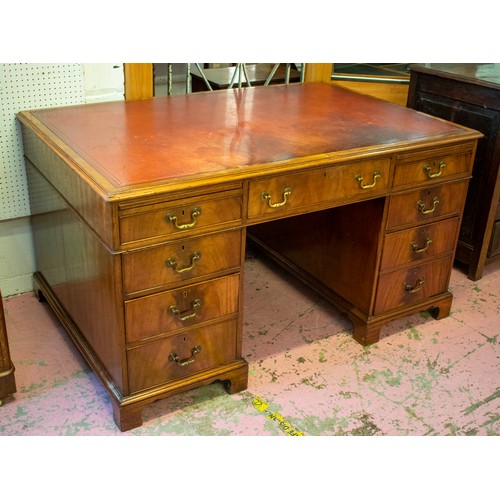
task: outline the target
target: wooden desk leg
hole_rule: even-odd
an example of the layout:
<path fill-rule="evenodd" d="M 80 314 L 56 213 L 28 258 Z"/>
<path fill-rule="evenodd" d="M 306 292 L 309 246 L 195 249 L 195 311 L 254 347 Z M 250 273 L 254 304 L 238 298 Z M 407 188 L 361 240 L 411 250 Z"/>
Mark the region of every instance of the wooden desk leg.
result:
<path fill-rule="evenodd" d="M 230 379 L 227 379 L 223 382 L 225 390 L 230 394 L 235 394 L 243 391 L 247 389 L 248 385 L 248 365 L 245 365 L 244 367 L 234 373 Z"/>
<path fill-rule="evenodd" d="M 121 407 L 118 402 L 112 399 L 113 413 L 113 418 L 118 428 L 123 432 L 142 426 L 142 411 L 145 405 L 136 404 L 125 407 Z"/>
<path fill-rule="evenodd" d="M 119 400 L 115 397 L 111 395 L 111 401 L 113 409 L 113 418 L 118 428 L 123 432 L 142 426 L 142 409 L 158 400 L 180 393 L 191 388 L 194 389 L 203 385 L 207 385 L 216 382 L 221 382 L 228 393 L 233 394 L 246 390 L 248 382 L 248 363 L 242 359 L 238 359 L 234 364 L 234 368 L 221 376 L 217 375 L 203 379 L 197 380 L 185 385 L 178 384 L 174 381 L 171 386 L 170 390 L 139 400 L 133 401 L 133 396 L 124 404 L 120 404 Z"/>
<path fill-rule="evenodd" d="M 367 323 L 359 318 L 353 315 L 349 315 L 350 318 L 354 325 L 353 338 L 355 340 L 363 346 L 367 346 L 375 343 L 379 341 L 381 329 L 387 321 L 381 321 L 379 322 L 375 321 L 371 323 Z"/>
<path fill-rule="evenodd" d="M 1 292 L 0 295 L 0 406 L 4 398 L 16 392 L 16 388 L 14 374 L 14 366 L 10 357 L 4 313 Z"/>
<path fill-rule="evenodd" d="M 413 313 L 426 310 L 436 320 L 441 320 L 448 317 L 450 313 L 453 297 L 451 293 L 449 293 L 437 300 L 427 301 L 427 306 L 419 308 L 418 305 L 406 311 L 402 314 L 397 314 L 392 316 L 389 314 L 379 318 L 370 318 L 366 321 L 353 314 L 347 314 L 354 325 L 353 338 L 363 346 L 367 346 L 375 343 L 379 341 L 382 327 L 389 322 L 395 319 L 407 316 Z"/>
<path fill-rule="evenodd" d="M 434 319 L 439 320 L 446 318 L 450 315 L 451 308 L 452 302 L 452 296 L 445 298 L 438 302 L 429 309 L 431 315 Z"/>
<path fill-rule="evenodd" d="M 16 387 L 14 375 L 14 366 L 10 371 L 0 372 L 0 407 L 3 403 L 4 398 L 13 394 L 17 391 Z"/>

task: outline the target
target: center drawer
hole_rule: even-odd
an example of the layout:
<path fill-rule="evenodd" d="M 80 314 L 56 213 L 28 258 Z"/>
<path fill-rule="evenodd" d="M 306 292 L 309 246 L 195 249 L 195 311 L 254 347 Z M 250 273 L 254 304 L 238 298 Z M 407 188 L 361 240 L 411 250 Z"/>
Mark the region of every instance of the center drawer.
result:
<path fill-rule="evenodd" d="M 252 218 L 269 214 L 286 213 L 299 213 L 307 211 L 308 207 L 320 207 L 334 204 L 343 199 L 356 196 L 362 199 L 381 193 L 388 188 L 390 180 L 390 158 L 357 162 L 350 164 L 328 166 L 324 168 L 254 180 L 249 183 L 248 217 Z"/>
<path fill-rule="evenodd" d="M 239 292 L 240 278 L 239 273 L 225 277 L 211 280 L 190 286 L 186 286 L 169 291 L 131 300 L 125 302 L 126 341 L 129 343 L 195 326 L 211 320 L 237 313 L 239 309 Z"/>
<path fill-rule="evenodd" d="M 200 328 L 196 328 L 189 332 L 149 343 L 145 345 L 127 350 L 129 385 L 131 393 L 175 380 L 180 379 L 201 371 L 210 369 L 233 361 L 236 357 L 237 321 L 231 320 Z"/>
<path fill-rule="evenodd" d="M 125 293 L 129 294 L 171 285 L 203 276 L 210 277 L 212 273 L 227 272 L 240 269 L 241 260 L 242 230 L 235 230 L 201 237 L 188 239 L 141 250 L 129 252 L 123 255 L 123 277 Z"/>

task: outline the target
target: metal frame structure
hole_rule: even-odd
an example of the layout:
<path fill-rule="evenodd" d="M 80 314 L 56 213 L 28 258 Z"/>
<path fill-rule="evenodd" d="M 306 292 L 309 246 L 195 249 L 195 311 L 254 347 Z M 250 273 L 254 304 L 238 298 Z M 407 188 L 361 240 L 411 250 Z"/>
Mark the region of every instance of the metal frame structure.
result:
<path fill-rule="evenodd" d="M 234 72 L 228 88 L 230 89 L 237 85 L 240 89 L 245 83 L 248 87 L 252 87 L 247 72 L 246 63 L 236 63 Z M 186 76 L 186 93 L 190 94 L 192 90 L 191 65 L 192 63 L 187 63 Z M 194 63 L 202 78 L 209 91 L 213 90 L 204 72 L 199 63 Z M 168 63 L 168 82 L 167 95 L 172 95 L 172 64 Z M 270 72 L 264 84 L 265 86 L 269 85 L 281 63 L 275 63 Z M 304 82 L 305 67 L 305 63 L 295 63 L 300 72 L 300 81 Z M 285 85 L 290 82 L 290 74 L 292 63 L 286 63 Z"/>

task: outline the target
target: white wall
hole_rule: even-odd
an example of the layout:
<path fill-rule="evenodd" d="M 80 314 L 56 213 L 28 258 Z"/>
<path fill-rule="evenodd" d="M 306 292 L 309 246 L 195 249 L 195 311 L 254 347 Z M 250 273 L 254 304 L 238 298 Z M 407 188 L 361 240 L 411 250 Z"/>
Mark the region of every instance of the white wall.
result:
<path fill-rule="evenodd" d="M 29 217 L 20 217 L 0 221 L 0 288 L 4 297 L 32 291 L 32 274 L 36 270 L 32 236 Z M 106 63 L 92 64 L 81 64 L 83 77 L 81 84 L 83 88 L 85 102 L 90 103 L 102 101 L 120 100 L 124 99 L 124 76 L 122 63 Z M 3 81 L 0 85 L 8 86 L 9 82 Z M 4 78 L 8 78 L 8 72 L 4 72 Z M 17 110 L 24 109 L 21 104 Z M 3 168 L 9 168 L 8 163 Z"/>
<path fill-rule="evenodd" d="M 84 90 L 87 103 L 108 101 L 119 100 L 123 100 L 124 96 L 124 76 L 122 63 L 117 63 L 113 64 L 83 64 Z"/>
<path fill-rule="evenodd" d="M 28 217 L 21 217 L 23 218 L 12 219 L 4 221 L 0 221 L 0 288 L 4 297 L 26 292 L 32 289 L 32 274 L 35 269 L 35 264 L 32 235 Z"/>

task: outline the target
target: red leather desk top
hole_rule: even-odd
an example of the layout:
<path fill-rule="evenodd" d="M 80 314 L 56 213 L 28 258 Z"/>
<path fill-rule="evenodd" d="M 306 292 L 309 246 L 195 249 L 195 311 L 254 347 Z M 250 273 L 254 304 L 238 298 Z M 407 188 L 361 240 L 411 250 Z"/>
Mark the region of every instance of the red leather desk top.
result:
<path fill-rule="evenodd" d="M 115 188 L 158 182 L 174 182 L 180 178 L 215 175 L 266 164 L 366 148 L 379 150 L 390 149 L 396 145 L 456 136 L 463 136 L 464 130 L 451 124 L 384 101 L 361 95 L 329 84 L 308 83 L 236 89 L 157 98 L 139 101 L 122 101 L 65 107 L 30 112 L 40 123 L 61 139 L 68 148 L 86 161 Z"/>

